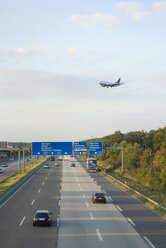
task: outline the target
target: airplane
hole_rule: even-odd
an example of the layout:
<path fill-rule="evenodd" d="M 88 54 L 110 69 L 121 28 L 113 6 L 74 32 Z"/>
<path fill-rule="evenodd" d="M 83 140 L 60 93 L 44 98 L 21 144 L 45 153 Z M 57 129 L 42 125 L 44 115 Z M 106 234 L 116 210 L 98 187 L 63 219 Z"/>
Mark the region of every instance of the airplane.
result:
<path fill-rule="evenodd" d="M 111 87 L 115 87 L 125 84 L 119 81 L 122 79 L 120 77 L 116 82 L 112 83 L 113 82 L 100 81 L 99 84 L 103 87 L 108 87 L 106 88 L 110 87 L 113 88 Z"/>

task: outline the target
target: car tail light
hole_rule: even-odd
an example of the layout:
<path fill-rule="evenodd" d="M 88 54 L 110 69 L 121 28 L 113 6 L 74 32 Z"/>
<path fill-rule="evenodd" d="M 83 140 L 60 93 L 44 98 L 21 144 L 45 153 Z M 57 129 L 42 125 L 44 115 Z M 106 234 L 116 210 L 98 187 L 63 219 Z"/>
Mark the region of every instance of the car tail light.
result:
<path fill-rule="evenodd" d="M 50 222 L 50 218 L 48 218 L 47 221 Z"/>
<path fill-rule="evenodd" d="M 97 197 L 94 197 L 94 199 L 97 199 Z"/>
<path fill-rule="evenodd" d="M 103 197 L 104 201 L 106 198 L 107 197 Z"/>
<path fill-rule="evenodd" d="M 34 222 L 36 222 L 36 218 L 34 218 Z"/>

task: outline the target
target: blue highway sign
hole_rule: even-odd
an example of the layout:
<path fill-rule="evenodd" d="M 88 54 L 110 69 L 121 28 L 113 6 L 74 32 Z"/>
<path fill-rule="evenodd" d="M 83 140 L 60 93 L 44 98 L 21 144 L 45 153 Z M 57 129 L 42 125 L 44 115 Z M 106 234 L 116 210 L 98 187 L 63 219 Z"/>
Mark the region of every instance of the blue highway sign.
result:
<path fill-rule="evenodd" d="M 74 142 L 74 155 L 87 155 L 87 142 Z"/>
<path fill-rule="evenodd" d="M 89 142 L 89 155 L 102 155 L 103 153 L 103 143 L 101 142 Z"/>
<path fill-rule="evenodd" d="M 45 155 L 72 155 L 72 142 L 32 142 L 32 155 L 40 155 L 38 156 Z"/>

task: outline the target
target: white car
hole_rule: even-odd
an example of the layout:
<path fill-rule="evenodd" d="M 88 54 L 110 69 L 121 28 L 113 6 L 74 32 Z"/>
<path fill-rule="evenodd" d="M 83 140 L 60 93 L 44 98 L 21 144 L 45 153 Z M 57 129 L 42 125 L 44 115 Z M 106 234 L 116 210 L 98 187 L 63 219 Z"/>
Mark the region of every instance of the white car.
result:
<path fill-rule="evenodd" d="M 44 167 L 45 168 L 50 168 L 50 165 L 49 164 L 45 164 Z"/>
<path fill-rule="evenodd" d="M 8 164 L 2 164 L 2 167 L 8 167 Z"/>

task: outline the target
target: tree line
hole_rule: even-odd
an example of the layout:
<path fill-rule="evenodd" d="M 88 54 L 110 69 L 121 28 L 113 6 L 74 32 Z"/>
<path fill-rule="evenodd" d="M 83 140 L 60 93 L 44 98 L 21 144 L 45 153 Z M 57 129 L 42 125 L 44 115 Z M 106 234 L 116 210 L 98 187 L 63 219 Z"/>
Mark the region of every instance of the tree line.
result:
<path fill-rule="evenodd" d="M 106 136 L 102 138 L 98 138 L 94 140 L 103 142 L 103 147 L 111 146 L 122 146 L 124 150 L 124 174 L 128 177 L 145 186 L 153 190 L 159 190 L 163 192 L 166 190 L 166 125 L 164 128 L 160 128 L 157 130 L 152 130 L 148 132 L 144 131 L 135 131 L 124 134 L 117 130 L 114 134 Z M 109 172 L 114 172 L 120 168 L 121 162 L 121 156 L 120 151 L 116 150 L 103 150 L 103 156 L 96 156 L 100 164 Z"/>

